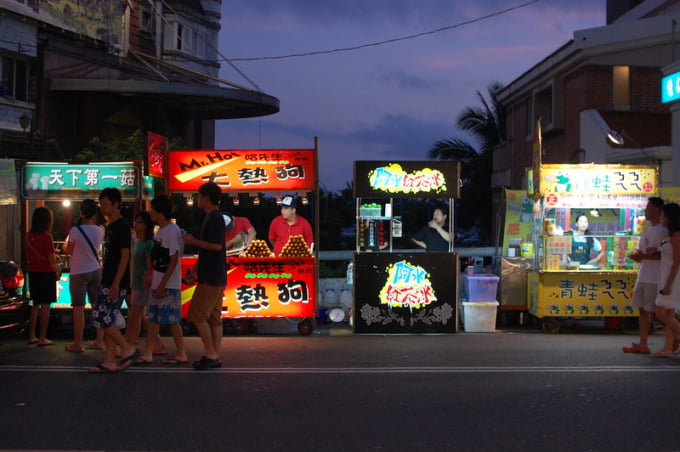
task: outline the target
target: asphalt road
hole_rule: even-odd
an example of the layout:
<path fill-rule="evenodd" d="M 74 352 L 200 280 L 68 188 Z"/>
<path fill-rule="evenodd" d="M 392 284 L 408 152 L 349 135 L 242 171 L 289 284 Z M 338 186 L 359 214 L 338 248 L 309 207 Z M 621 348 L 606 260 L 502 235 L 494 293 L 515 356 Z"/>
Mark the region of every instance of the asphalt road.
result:
<path fill-rule="evenodd" d="M 225 336 L 222 352 L 223 368 L 199 373 L 188 366 L 153 365 L 133 368 L 121 374 L 88 375 L 86 369 L 100 361 L 103 352 L 91 351 L 78 355 L 64 352 L 65 338 L 53 347 L 28 346 L 23 338 L 0 336 L 1 439 L 0 449 L 141 451 L 145 450 L 218 451 L 502 451 L 680 451 L 680 358 L 661 359 L 621 353 L 620 348 L 635 339 L 635 334 L 583 332 L 549 335 L 528 329 L 490 333 L 461 333 L 453 335 L 350 335 L 345 329 L 329 328 L 309 336 L 280 335 Z M 199 339 L 186 338 L 191 359 L 200 357 Z M 659 333 L 651 338 L 653 350 L 661 347 L 662 337 Z"/>

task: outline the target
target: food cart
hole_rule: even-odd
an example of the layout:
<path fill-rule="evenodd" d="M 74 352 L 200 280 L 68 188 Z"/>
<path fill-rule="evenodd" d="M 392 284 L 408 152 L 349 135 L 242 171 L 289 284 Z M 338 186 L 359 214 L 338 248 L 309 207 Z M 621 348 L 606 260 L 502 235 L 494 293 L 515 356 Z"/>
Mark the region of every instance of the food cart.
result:
<path fill-rule="evenodd" d="M 182 193 L 189 197 L 193 196 L 204 182 L 213 181 L 221 187 L 232 214 L 238 217 L 246 208 L 268 214 L 258 216 L 258 220 L 270 219 L 280 214 L 279 201 L 285 195 L 295 195 L 304 205 L 307 215 L 303 215 L 312 225 L 314 235 L 318 238 L 318 170 L 317 153 L 316 149 L 196 150 L 171 151 L 168 155 L 168 188 L 173 193 Z M 317 268 L 316 249 L 300 246 L 299 238 L 292 237 L 289 247 L 280 256 L 274 257 L 266 241 L 270 221 L 253 222 L 259 238 L 246 248 L 228 256 L 227 285 L 224 292 L 222 314 L 223 319 L 243 320 L 235 323 L 238 332 L 244 331 L 250 319 L 281 318 L 298 319 L 298 332 L 309 335 L 313 329 L 312 319 L 316 314 Z M 186 317 L 195 284 L 182 283 L 182 314 Z M 185 254 L 181 259 L 183 275 L 194 266 L 197 256 Z M 298 214 L 302 213 L 298 206 Z"/>
<path fill-rule="evenodd" d="M 450 241 L 448 252 L 424 252 L 414 249 L 396 250 L 392 240 L 403 236 L 403 209 L 394 199 L 403 198 L 448 199 L 448 231 L 453 231 L 453 198 L 459 197 L 460 162 L 430 161 L 425 162 L 411 161 L 357 161 L 354 165 L 354 195 L 356 199 L 357 232 L 356 251 L 353 256 L 353 297 L 352 320 L 355 333 L 455 333 L 458 329 L 458 288 L 459 260 Z M 421 226 L 426 225 L 430 218 L 422 218 Z"/>
<path fill-rule="evenodd" d="M 55 254 L 63 272 L 57 283 L 57 302 L 51 305 L 53 309 L 71 311 L 70 289 L 69 256 L 62 253 L 62 247 L 72 226 L 76 223 L 78 216 L 78 202 L 88 198 L 96 199 L 104 188 L 116 188 L 120 190 L 124 201 L 133 202 L 140 201 L 142 194 L 142 161 L 123 161 L 121 162 L 92 162 L 88 163 L 48 162 L 24 162 L 21 169 L 22 219 L 22 233 L 27 233 L 30 227 L 30 221 L 33 210 L 37 207 L 45 206 L 53 209 L 55 226 L 54 231 Z M 87 310 L 90 307 L 88 299 Z"/>
<path fill-rule="evenodd" d="M 523 247 L 525 252 L 532 247 L 533 268 L 527 272 L 527 305 L 529 314 L 539 320 L 545 332 L 558 332 L 561 318 L 600 318 L 616 320 L 625 317 L 638 317 L 637 309 L 632 305 L 632 291 L 636 278 L 637 264 L 627 256 L 637 247 L 644 222 L 644 211 L 648 198 L 658 194 L 658 169 L 652 166 L 578 164 L 574 165 L 540 164 L 538 195 L 533 211 L 531 247 Z M 574 229 L 577 216 L 585 215 L 589 222 L 589 228 L 579 241 L 586 240 L 592 252 L 588 257 L 590 263 L 584 264 L 572 259 L 574 255 Z"/>

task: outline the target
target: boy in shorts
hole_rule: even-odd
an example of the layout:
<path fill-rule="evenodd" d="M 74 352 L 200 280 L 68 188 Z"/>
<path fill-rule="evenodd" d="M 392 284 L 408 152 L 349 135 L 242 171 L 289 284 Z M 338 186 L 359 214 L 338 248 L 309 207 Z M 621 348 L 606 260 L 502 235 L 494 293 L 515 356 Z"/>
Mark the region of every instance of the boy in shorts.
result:
<path fill-rule="evenodd" d="M 160 195 L 152 200 L 150 212 L 151 218 L 159 227 L 154 240 L 154 244 L 151 251 L 152 271 L 151 293 L 147 309 L 148 330 L 146 348 L 144 353 L 135 363 L 140 364 L 153 363 L 153 351 L 155 347 L 160 325 L 168 325 L 174 340 L 176 351 L 173 357 L 162 361 L 163 364 L 181 364 L 189 362 L 185 352 L 181 324 L 181 268 L 179 260 L 183 252 L 183 240 L 180 228 L 170 221 L 172 202 L 168 196 Z"/>

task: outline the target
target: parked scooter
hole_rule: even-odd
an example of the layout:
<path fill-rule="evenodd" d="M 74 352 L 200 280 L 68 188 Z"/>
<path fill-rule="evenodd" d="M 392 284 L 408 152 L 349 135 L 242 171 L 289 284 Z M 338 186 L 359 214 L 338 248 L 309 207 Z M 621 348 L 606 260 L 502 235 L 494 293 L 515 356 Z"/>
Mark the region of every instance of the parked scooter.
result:
<path fill-rule="evenodd" d="M 19 265 L 15 261 L 0 260 L 0 331 L 5 331 L 24 328 L 28 323 L 30 307 L 28 299 L 23 296 L 23 288 L 25 279 Z"/>

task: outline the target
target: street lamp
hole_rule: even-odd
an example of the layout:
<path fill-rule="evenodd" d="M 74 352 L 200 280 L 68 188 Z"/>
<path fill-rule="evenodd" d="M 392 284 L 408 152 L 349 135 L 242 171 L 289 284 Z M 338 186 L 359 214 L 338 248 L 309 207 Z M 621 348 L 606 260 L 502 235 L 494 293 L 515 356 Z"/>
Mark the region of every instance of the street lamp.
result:
<path fill-rule="evenodd" d="M 25 113 L 23 113 L 19 118 L 19 122 L 24 134 L 26 134 L 27 129 L 30 127 L 31 122 L 31 118 Z"/>

